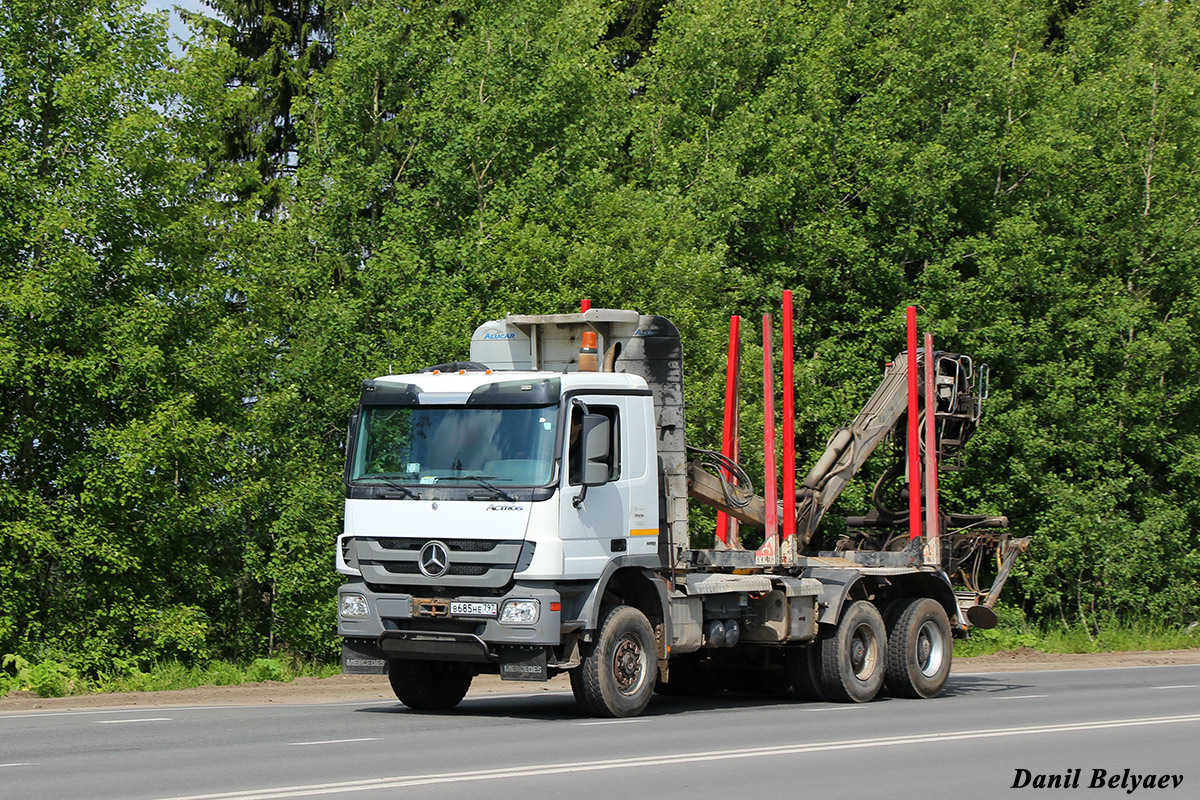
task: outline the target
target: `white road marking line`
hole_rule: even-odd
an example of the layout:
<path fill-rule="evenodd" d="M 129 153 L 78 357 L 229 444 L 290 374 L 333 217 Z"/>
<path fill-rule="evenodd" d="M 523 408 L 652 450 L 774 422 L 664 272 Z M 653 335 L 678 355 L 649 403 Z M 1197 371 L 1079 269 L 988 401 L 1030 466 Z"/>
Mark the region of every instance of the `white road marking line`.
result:
<path fill-rule="evenodd" d="M 155 709 L 160 711 L 179 712 L 217 710 L 281 710 L 301 708 L 305 709 L 327 707 L 381 705 L 399 705 L 399 700 L 366 700 L 355 702 L 321 703 L 301 703 L 241 704 L 197 706 L 174 706 L 119 708 L 54 712 L 50 711 L 27 713 L 0 712 L 0 722 L 10 719 L 87 715 L 143 713 L 147 710 Z"/>
<path fill-rule="evenodd" d="M 119 724 L 138 723 L 164 721 L 171 721 L 173 718 L 140 718 L 138 719 L 101 720 L 99 720 L 94 722 L 94 724 Z"/>
<path fill-rule="evenodd" d="M 628 719 L 623 719 L 583 722 L 578 722 L 574 724 L 577 726 L 586 726 L 609 725 L 621 724 L 638 723 L 648 721 L 646 718 L 632 718 Z"/>
<path fill-rule="evenodd" d="M 806 710 L 805 713 L 817 713 L 841 711 L 845 711 L 863 708 L 867 708 L 866 704 L 857 704 L 849 704 L 818 708 L 811 708 Z"/>
<path fill-rule="evenodd" d="M 179 712 L 217 710 L 245 710 L 249 709 L 272 710 L 284 709 L 386 705 L 400 706 L 399 700 L 393 699 L 387 700 L 365 699 L 361 701 L 298 703 L 243 704 L 182 706 L 167 706 L 157 707 L 159 711 Z M 48 717 L 111 714 L 143 713 L 150 709 L 145 707 L 63 711 L 48 711 L 27 713 L 15 712 L 0 712 L 0 720 Z M 571 697 L 571 691 L 551 691 L 545 692 L 514 694 L 486 694 L 468 695 L 463 702 L 485 700 L 501 700 L 542 697 Z"/>
<path fill-rule="evenodd" d="M 1200 688 L 1200 685 L 1194 684 L 1189 684 L 1185 685 L 1172 685 L 1151 687 L 1149 688 L 1156 689 L 1171 689 L 1194 688 Z"/>
<path fill-rule="evenodd" d="M 541 764 L 454 773 L 392 777 L 343 782 L 302 785 L 164 798 L 162 800 L 280 800 L 286 798 L 431 785 L 531 777 L 692 763 L 709 763 L 725 760 L 795 755 L 821 752 L 932 743 L 937 742 L 1033 735 L 1185 723 L 1200 723 L 1200 713 L 1175 716 L 1120 719 L 1078 723 L 959 731 L 899 736 L 784 745 L 779 746 L 681 753 L 586 762 Z"/>
<path fill-rule="evenodd" d="M 104 709 L 84 711 L 49 712 L 19 713 L 8 713 L 0 714 L 0 721 L 11 719 L 19 719 L 39 717 L 50 717 L 84 715 L 115 714 L 142 713 L 150 709 L 138 707 L 140 708 L 110 709 Z"/>
<path fill-rule="evenodd" d="M 298 742 L 286 743 L 290 746 L 298 746 L 317 745 L 343 743 L 355 742 L 376 741 L 380 740 L 379 737 L 368 737 L 364 738 L 356 738 L 329 740 L 302 742 Z"/>
<path fill-rule="evenodd" d="M 1007 696 L 998 696 L 992 699 L 1003 700 L 1032 699 L 1046 698 L 1049 695 L 1037 694 L 1035 695 Z"/>
<path fill-rule="evenodd" d="M 37 762 L 15 762 L 13 763 L 8 763 L 0 764 L 0 768 L 9 767 L 13 767 L 30 766 L 37 765 Z"/>

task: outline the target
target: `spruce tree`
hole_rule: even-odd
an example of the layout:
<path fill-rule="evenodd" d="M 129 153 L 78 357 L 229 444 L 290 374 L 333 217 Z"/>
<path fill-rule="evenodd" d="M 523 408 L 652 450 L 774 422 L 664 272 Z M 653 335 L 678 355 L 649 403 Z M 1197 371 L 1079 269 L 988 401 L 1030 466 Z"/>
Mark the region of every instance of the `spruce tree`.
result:
<path fill-rule="evenodd" d="M 221 136 L 216 158 L 227 163 L 253 165 L 253 169 L 242 172 L 231 191 L 237 200 L 258 199 L 261 214 L 271 217 L 285 205 L 287 190 L 281 180 L 293 174 L 296 167 L 298 138 L 292 113 L 293 101 L 304 94 L 310 78 L 327 64 L 332 56 L 332 40 L 327 27 L 327 14 L 324 4 L 310 0 L 204 0 L 218 18 L 181 10 L 181 18 L 199 30 L 201 37 L 211 45 L 227 48 L 220 66 L 228 93 L 220 110 Z"/>

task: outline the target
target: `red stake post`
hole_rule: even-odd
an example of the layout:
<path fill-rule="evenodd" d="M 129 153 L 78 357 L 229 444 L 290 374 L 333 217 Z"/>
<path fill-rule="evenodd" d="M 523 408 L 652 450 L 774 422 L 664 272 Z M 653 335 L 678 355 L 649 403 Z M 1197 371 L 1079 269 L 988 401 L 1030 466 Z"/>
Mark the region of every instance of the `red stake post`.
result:
<path fill-rule="evenodd" d="M 936 424 L 935 367 L 933 360 L 932 334 L 927 332 L 924 336 L 925 446 L 925 543 L 923 560 L 925 564 L 937 565 L 941 562 L 940 525 L 938 505 L 938 490 Z"/>
<path fill-rule="evenodd" d="M 783 361 L 782 365 L 783 395 L 782 423 L 783 453 L 783 516 L 781 540 L 786 543 L 796 530 L 796 509 L 795 486 L 796 472 L 794 398 L 794 370 L 793 293 L 786 289 L 783 293 Z M 792 562 L 790 549 L 783 547 L 780 552 L 785 564 Z"/>
<path fill-rule="evenodd" d="M 756 564 L 765 565 L 778 565 L 778 520 L 776 476 L 776 458 L 771 339 L 771 314 L 763 315 L 763 365 L 764 387 L 764 486 L 765 512 L 765 533 L 763 546 L 756 552 Z"/>
<path fill-rule="evenodd" d="M 908 459 L 909 521 L 910 541 L 921 535 L 921 498 L 918 405 L 918 393 L 916 311 L 915 306 L 907 306 L 907 383 L 908 387 L 907 434 Z"/>
<path fill-rule="evenodd" d="M 735 315 L 730 318 L 724 412 L 722 434 L 722 454 L 735 462 L 737 457 L 735 445 L 740 364 L 740 348 L 739 343 L 740 317 Z M 736 521 L 724 512 L 717 511 L 716 534 L 721 543 L 736 549 L 738 545 Z M 723 469 L 723 475 L 727 481 L 732 479 L 731 472 Z"/>

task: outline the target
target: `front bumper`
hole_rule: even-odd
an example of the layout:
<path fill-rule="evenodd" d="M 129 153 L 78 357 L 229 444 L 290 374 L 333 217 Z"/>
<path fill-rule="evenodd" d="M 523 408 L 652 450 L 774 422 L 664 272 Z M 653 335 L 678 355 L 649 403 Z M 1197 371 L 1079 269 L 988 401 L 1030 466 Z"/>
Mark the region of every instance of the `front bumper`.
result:
<path fill-rule="evenodd" d="M 545 586 L 517 583 L 503 596 L 452 595 L 432 597 L 398 593 L 374 593 L 362 581 L 353 581 L 340 587 L 339 595 L 349 593 L 362 595 L 368 604 L 366 618 L 350 619 L 339 616 L 338 633 L 343 639 L 343 671 L 379 671 L 378 659 L 406 658 L 499 664 L 522 652 L 544 652 L 562 642 L 561 597 L 555 589 Z M 537 621 L 529 624 L 502 624 L 498 618 L 472 615 L 453 615 L 448 612 L 450 602 L 496 603 L 498 609 L 512 599 L 537 600 L 541 611 Z"/>

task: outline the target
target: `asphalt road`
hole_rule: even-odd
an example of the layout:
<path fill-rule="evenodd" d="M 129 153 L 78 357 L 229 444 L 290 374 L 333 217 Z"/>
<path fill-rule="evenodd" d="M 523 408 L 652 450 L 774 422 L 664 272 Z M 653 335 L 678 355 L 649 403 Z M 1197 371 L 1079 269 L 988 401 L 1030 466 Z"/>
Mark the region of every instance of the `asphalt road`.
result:
<path fill-rule="evenodd" d="M 744 694 L 704 700 L 657 697 L 644 717 L 617 721 L 580 718 L 569 693 L 470 697 L 453 713 L 435 715 L 414 713 L 391 701 L 292 706 L 146 708 L 0 714 L 0 798 L 181 799 L 220 800 L 320 797 L 425 799 L 567 797 L 571 800 L 656 798 L 884 798 L 1068 796 L 1200 797 L 1200 665 L 1045 672 L 1015 672 L 953 676 L 943 697 L 922 701 L 883 699 L 864 705 L 800 703 Z M 1035 789 L 1053 778 L 1070 789 Z"/>

